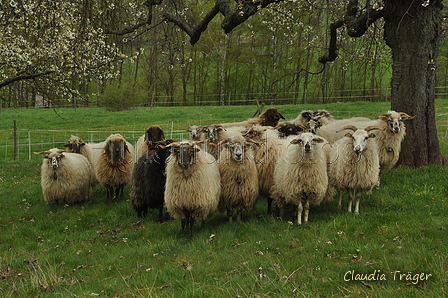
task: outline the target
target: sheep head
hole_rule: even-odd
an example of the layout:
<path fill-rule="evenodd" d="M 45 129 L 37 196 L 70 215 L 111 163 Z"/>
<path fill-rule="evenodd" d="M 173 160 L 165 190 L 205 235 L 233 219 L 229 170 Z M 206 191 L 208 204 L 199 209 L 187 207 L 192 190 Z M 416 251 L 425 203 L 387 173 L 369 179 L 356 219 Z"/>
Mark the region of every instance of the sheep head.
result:
<path fill-rule="evenodd" d="M 199 142 L 195 141 L 193 142 L 173 142 L 166 146 L 160 145 L 160 147 L 165 148 L 170 148 L 171 155 L 176 157 L 178 165 L 184 170 L 188 170 L 192 165 L 196 163 L 197 157 L 197 153 L 201 150 L 195 145 L 206 142 L 204 141 Z"/>
<path fill-rule="evenodd" d="M 222 150 L 228 150 L 230 154 L 231 157 L 237 162 L 242 163 L 244 159 L 245 153 L 248 150 L 254 145 L 258 145 L 258 143 L 250 139 L 245 139 L 240 136 L 240 137 L 228 139 L 221 141 L 219 145 L 220 147 L 225 148 Z"/>
<path fill-rule="evenodd" d="M 225 128 L 220 125 L 207 125 L 209 126 L 204 126 L 202 130 L 205 134 L 206 132 L 207 137 L 210 142 L 211 143 L 215 143 L 218 138 L 218 136 L 219 132 L 224 131 L 225 131 Z"/>
<path fill-rule="evenodd" d="M 33 153 L 38 154 L 38 155 L 45 154 L 42 158 L 46 159 L 50 167 L 55 171 L 59 168 L 60 162 L 60 161 L 64 156 L 64 154 L 62 153 L 66 152 L 65 150 L 61 150 L 56 148 L 52 149 L 48 150 L 50 151 L 36 152 Z"/>
<path fill-rule="evenodd" d="M 302 132 L 309 130 L 309 129 L 299 124 L 294 123 L 290 122 L 283 122 L 278 124 L 275 128 L 279 133 L 281 138 L 285 138 L 290 135 L 296 135 Z"/>
<path fill-rule="evenodd" d="M 67 141 L 67 143 L 63 146 L 66 147 L 70 152 L 79 153 L 80 153 L 81 147 L 85 145 L 84 141 L 79 137 L 77 136 L 72 135 Z"/>
<path fill-rule="evenodd" d="M 293 139 L 290 143 L 293 144 L 301 145 L 305 153 L 311 153 L 312 151 L 313 145 L 317 144 L 318 143 L 322 143 L 326 140 L 312 133 L 310 133 L 306 132 L 301 134 L 298 138 Z"/>
<path fill-rule="evenodd" d="M 401 112 L 390 111 L 382 114 L 376 117 L 379 119 L 385 122 L 388 127 L 390 132 L 394 134 L 395 134 L 399 133 L 403 126 L 402 121 L 409 120 L 410 120 L 416 117 L 414 116 L 409 116 L 407 113 Z"/>
<path fill-rule="evenodd" d="M 353 131 L 353 133 L 349 133 L 345 134 L 345 136 L 352 139 L 353 141 L 353 147 L 354 153 L 358 155 L 362 153 L 367 147 L 367 142 L 368 140 L 376 137 L 375 134 L 374 134 L 369 131 L 376 130 L 383 130 L 385 129 L 378 126 L 369 126 L 363 129 L 359 129 L 356 127 L 352 125 L 348 125 L 346 126 L 336 132 L 339 132 L 348 129 Z"/>
<path fill-rule="evenodd" d="M 259 117 L 262 121 L 261 120 L 261 125 L 265 126 L 269 126 L 276 127 L 280 119 L 286 119 L 276 110 L 278 109 L 271 107 L 273 108 L 269 108 L 265 111 L 259 115 Z"/>
<path fill-rule="evenodd" d="M 153 143 L 160 141 L 164 141 L 165 140 L 165 136 L 163 130 L 157 125 L 152 125 L 146 130 L 145 135 L 145 141 L 148 147 L 148 149 L 152 149 L 153 147 Z"/>
<path fill-rule="evenodd" d="M 108 163 L 112 166 L 116 167 L 120 167 L 124 163 L 128 163 L 133 161 L 126 161 L 126 152 L 130 153 L 128 146 L 125 139 L 119 134 L 113 134 L 106 139 L 106 144 L 104 150 L 105 155 L 108 159 Z"/>
<path fill-rule="evenodd" d="M 255 125 L 250 128 L 243 130 L 241 133 L 244 138 L 253 140 L 254 141 L 261 141 L 261 140 L 263 136 L 266 131 L 266 128 L 259 125 Z"/>
<path fill-rule="evenodd" d="M 196 125 L 192 125 L 191 127 L 190 125 L 186 131 L 190 133 L 190 138 L 194 140 L 198 140 L 200 136 L 199 134 L 202 132 L 203 128 L 203 126 Z"/>
<path fill-rule="evenodd" d="M 334 119 L 330 112 L 329 112 L 326 110 L 320 109 L 322 110 L 318 110 L 313 113 L 313 116 L 318 119 L 322 118 L 326 118 L 330 120 L 332 120 Z"/>

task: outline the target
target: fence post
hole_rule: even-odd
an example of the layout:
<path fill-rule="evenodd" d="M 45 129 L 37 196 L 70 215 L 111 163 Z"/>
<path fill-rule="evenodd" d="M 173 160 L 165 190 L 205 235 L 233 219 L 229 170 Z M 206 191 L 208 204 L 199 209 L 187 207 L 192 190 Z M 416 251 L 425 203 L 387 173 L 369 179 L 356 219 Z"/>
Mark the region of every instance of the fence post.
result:
<path fill-rule="evenodd" d="M 29 160 L 31 160 L 31 137 L 30 130 L 28 130 L 28 138 L 29 154 Z"/>
<path fill-rule="evenodd" d="M 18 121 L 14 120 L 14 160 L 17 160 L 17 150 L 18 152 L 17 143 L 17 122 Z"/>

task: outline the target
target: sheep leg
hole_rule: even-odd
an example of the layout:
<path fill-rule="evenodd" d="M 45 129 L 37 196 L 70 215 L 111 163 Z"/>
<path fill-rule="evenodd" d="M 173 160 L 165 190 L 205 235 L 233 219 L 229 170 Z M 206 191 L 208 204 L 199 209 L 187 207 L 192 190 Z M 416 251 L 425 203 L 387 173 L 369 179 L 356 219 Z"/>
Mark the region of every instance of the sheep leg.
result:
<path fill-rule="evenodd" d="M 229 208 L 227 210 L 227 214 L 228 222 L 231 223 L 232 221 L 233 213 L 233 209 Z"/>
<path fill-rule="evenodd" d="M 349 189 L 348 192 L 348 212 L 352 213 L 352 205 L 354 197 L 355 191 L 354 189 Z"/>
<path fill-rule="evenodd" d="M 307 223 L 308 221 L 309 210 L 309 206 L 310 206 L 308 198 L 307 198 L 305 202 L 304 211 L 305 209 L 304 216 L 304 223 Z"/>
<path fill-rule="evenodd" d="M 355 204 L 355 208 L 354 212 L 355 214 L 359 214 L 359 204 L 361 195 L 361 191 L 359 190 L 356 194 Z"/>
<path fill-rule="evenodd" d="M 341 208 L 342 206 L 342 201 L 343 193 L 340 189 L 338 192 L 338 197 L 339 195 L 338 200 L 338 208 Z"/>
<path fill-rule="evenodd" d="M 189 218 L 185 217 L 183 219 L 182 217 L 181 226 L 181 236 L 184 237 L 185 228 L 187 225 L 188 219 Z"/>
<path fill-rule="evenodd" d="M 159 223 L 163 223 L 164 219 L 163 221 L 163 204 L 158 206 L 160 207 L 158 208 L 159 212 L 158 219 Z"/>
<path fill-rule="evenodd" d="M 190 216 L 189 221 L 189 235 L 191 239 L 192 236 L 193 228 L 194 222 L 195 224 L 195 220 L 194 216 Z"/>
<path fill-rule="evenodd" d="M 108 201 L 110 205 L 112 203 L 113 199 L 113 195 L 114 191 L 113 187 L 112 187 L 109 185 L 105 185 L 106 189 L 106 202 Z"/>
<path fill-rule="evenodd" d="M 268 215 L 272 214 L 272 204 L 273 198 L 269 196 L 268 195 L 267 202 L 267 213 Z"/>
<path fill-rule="evenodd" d="M 284 199 L 282 198 L 276 200 L 276 206 L 277 214 L 278 218 L 283 219 L 284 213 L 284 204 L 285 206 Z"/>
<path fill-rule="evenodd" d="M 116 193 L 115 198 L 117 201 L 122 200 L 123 200 L 124 196 L 124 185 L 122 184 L 120 185 L 116 188 Z"/>
<path fill-rule="evenodd" d="M 297 217 L 297 224 L 300 225 L 302 224 L 302 213 L 303 209 L 302 200 L 300 199 L 298 204 Z"/>
<path fill-rule="evenodd" d="M 242 208 L 237 208 L 237 222 L 240 222 L 241 220 Z"/>

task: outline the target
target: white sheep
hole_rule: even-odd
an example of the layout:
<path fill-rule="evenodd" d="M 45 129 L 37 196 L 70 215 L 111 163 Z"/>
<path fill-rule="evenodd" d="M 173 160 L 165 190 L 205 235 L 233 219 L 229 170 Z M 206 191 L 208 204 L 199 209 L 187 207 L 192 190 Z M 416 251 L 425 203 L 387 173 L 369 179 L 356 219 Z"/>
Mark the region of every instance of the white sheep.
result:
<path fill-rule="evenodd" d="M 270 127 L 256 125 L 244 131 L 243 136 L 259 144 L 259 146 L 254 146 L 254 158 L 258 174 L 260 195 L 267 197 L 268 209 L 268 213 L 270 214 L 272 210 L 272 201 L 273 199 L 270 195 L 270 191 L 274 181 L 274 171 L 277 160 L 286 147 L 282 145 L 286 141 L 278 139 L 278 132 Z"/>
<path fill-rule="evenodd" d="M 176 219 L 181 219 L 182 229 L 182 236 L 184 236 L 185 228 L 188 227 L 191 238 L 195 218 L 199 217 L 202 218 L 202 226 L 207 217 L 217 210 L 221 190 L 220 177 L 218 166 L 214 157 L 199 148 L 198 142 L 188 141 L 170 143 L 167 147 L 171 147 L 171 155 L 167 158 L 166 163 L 165 205 L 169 213 Z"/>
<path fill-rule="evenodd" d="M 241 221 L 241 214 L 243 209 L 250 213 L 255 206 L 259 192 L 257 171 L 252 152 L 251 147 L 256 145 L 252 142 L 248 141 L 240 134 L 222 141 L 219 145 L 221 149 L 218 165 L 221 178 L 221 193 L 219 205 L 220 212 L 226 212 L 229 222 L 232 222 L 233 210 L 236 209 L 237 213 L 237 221 Z"/>
<path fill-rule="evenodd" d="M 328 136 L 333 141 L 343 138 L 350 130 L 340 130 L 336 132 L 337 129 L 346 125 L 353 125 L 359 128 L 364 128 L 370 126 L 377 126 L 385 129 L 380 130 L 375 133 L 378 146 L 378 150 L 380 166 L 380 173 L 383 174 L 389 172 L 398 161 L 401 150 L 401 145 L 406 133 L 406 129 L 403 121 L 415 118 L 415 116 L 410 116 L 403 112 L 389 111 L 378 116 L 376 120 L 360 117 L 333 121 L 331 124 L 322 126 L 318 131 L 318 134 L 322 136 Z"/>
<path fill-rule="evenodd" d="M 47 204 L 60 203 L 72 204 L 86 201 L 91 195 L 91 187 L 92 174 L 91 165 L 87 158 L 80 154 L 72 153 L 56 148 L 41 152 L 33 152 L 36 154 L 45 154 L 41 169 L 41 183 L 43 196 Z"/>
<path fill-rule="evenodd" d="M 353 133 L 347 133 L 345 137 L 333 144 L 330 157 L 330 170 L 329 172 L 330 182 L 339 192 L 339 197 L 338 206 L 341 206 L 342 194 L 344 191 L 348 191 L 349 204 L 348 205 L 348 211 L 352 213 L 352 203 L 355 198 L 355 213 L 359 214 L 359 204 L 361 192 L 368 194 L 372 193 L 372 188 L 378 184 L 379 174 L 379 165 L 378 146 L 375 140 L 375 135 L 370 131 L 384 129 L 377 126 L 370 126 L 363 129 L 349 125 L 342 128 L 341 131 L 347 129 L 353 131 Z"/>
<path fill-rule="evenodd" d="M 68 152 L 72 152 L 76 153 L 81 154 L 87 158 L 89 162 L 92 162 L 92 149 L 90 145 L 85 143 L 79 136 L 71 135 L 71 137 L 67 140 L 65 145 L 64 146 Z"/>
<path fill-rule="evenodd" d="M 291 140 L 290 144 L 280 157 L 276 165 L 274 175 L 274 184 L 271 190 L 271 195 L 274 199 L 276 204 L 279 208 L 280 217 L 283 217 L 284 204 L 291 204 L 298 206 L 297 221 L 298 225 L 302 225 L 302 214 L 304 223 L 308 222 L 309 208 L 310 204 L 317 205 L 329 194 L 328 172 L 327 171 L 328 157 L 324 146 L 329 146 L 328 142 L 321 137 L 311 133 L 303 133 Z"/>
<path fill-rule="evenodd" d="M 95 168 L 95 174 L 98 181 L 102 186 L 106 188 L 106 198 L 111 204 L 114 198 L 114 189 L 115 191 L 115 199 L 123 199 L 123 188 L 131 182 L 131 181 L 134 164 L 134 147 L 128 142 L 127 142 L 123 136 L 119 134 L 112 134 L 102 143 L 98 145 L 101 149 L 101 153 L 99 154 L 98 159 L 94 162 Z"/>
<path fill-rule="evenodd" d="M 403 112 L 389 111 L 378 116 L 378 120 L 370 125 L 377 125 L 386 129 L 376 132 L 376 139 L 378 144 L 380 169 L 380 173 L 383 174 L 390 171 L 398 161 L 401 150 L 401 144 L 406 134 L 406 129 L 403 121 L 415 118 L 415 116 L 410 116 Z"/>

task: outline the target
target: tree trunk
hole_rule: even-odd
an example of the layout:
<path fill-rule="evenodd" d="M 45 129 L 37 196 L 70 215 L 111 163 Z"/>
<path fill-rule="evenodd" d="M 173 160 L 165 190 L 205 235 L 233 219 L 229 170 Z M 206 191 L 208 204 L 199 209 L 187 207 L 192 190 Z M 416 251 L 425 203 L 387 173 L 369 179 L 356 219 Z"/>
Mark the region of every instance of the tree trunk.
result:
<path fill-rule="evenodd" d="M 429 164 L 444 165 L 448 163 L 440 151 L 435 118 L 435 74 L 436 76 L 435 65 L 438 54 L 438 45 L 440 37 L 442 18 L 442 7 L 441 0 L 431 0 L 429 5 L 424 7 L 421 1 L 399 0 L 387 1 L 384 9 L 385 29 L 385 38 L 387 45 L 392 49 L 393 71 L 391 84 L 392 96 L 392 109 L 398 112 L 404 112 L 417 118 L 405 122 L 407 134 L 402 144 L 402 151 L 397 165 L 416 167 L 424 166 Z"/>

